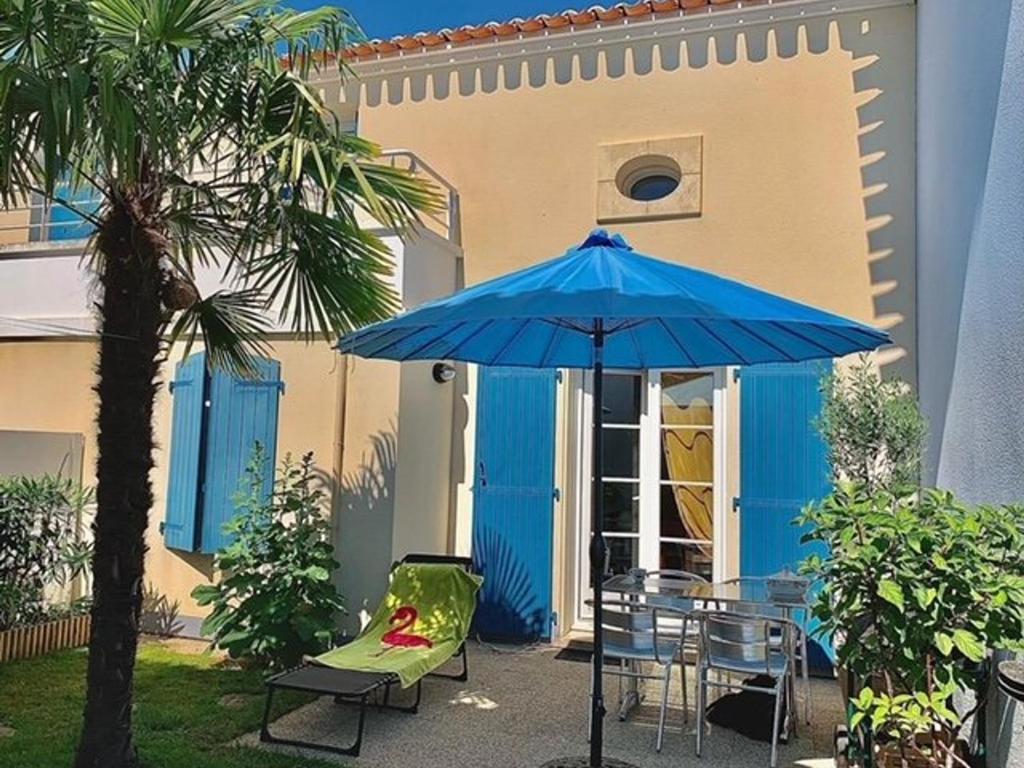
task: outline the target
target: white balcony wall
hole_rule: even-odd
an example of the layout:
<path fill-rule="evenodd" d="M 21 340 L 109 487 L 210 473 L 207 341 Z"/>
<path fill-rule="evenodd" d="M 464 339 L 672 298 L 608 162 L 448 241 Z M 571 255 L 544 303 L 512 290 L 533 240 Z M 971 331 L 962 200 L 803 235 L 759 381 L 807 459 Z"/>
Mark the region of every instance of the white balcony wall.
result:
<path fill-rule="evenodd" d="M 44 250 L 10 245 L 0 251 L 0 338 L 29 338 L 92 335 L 97 325 L 94 314 L 99 295 L 84 256 L 84 242 L 68 241 L 57 248 L 52 246 Z M 421 265 L 414 275 L 415 283 L 407 282 L 406 255 L 414 251 L 418 260 L 435 267 L 444 264 L 441 274 L 453 271 L 458 249 L 442 237 L 428 230 L 411 237 L 408 245 L 393 233 L 381 233 L 395 260 L 393 281 L 404 304 L 418 304 L 428 285 Z M 220 269 L 208 267 L 199 269 L 196 282 L 203 296 L 227 286 Z M 285 332 L 290 329 L 275 324 L 274 330 Z M 436 268 L 426 274 L 437 274 Z"/>

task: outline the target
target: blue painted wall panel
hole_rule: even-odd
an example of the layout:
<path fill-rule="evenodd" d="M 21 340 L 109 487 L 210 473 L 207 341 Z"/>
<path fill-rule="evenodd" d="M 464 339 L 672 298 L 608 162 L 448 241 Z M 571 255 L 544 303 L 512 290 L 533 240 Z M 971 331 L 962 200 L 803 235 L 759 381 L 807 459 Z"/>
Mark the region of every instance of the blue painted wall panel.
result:
<path fill-rule="evenodd" d="M 163 532 L 166 546 L 173 549 L 191 552 L 197 550 L 197 521 L 206 379 L 205 370 L 205 354 L 196 354 L 177 364 L 171 387 L 173 406 L 170 463 L 166 510 Z"/>
<path fill-rule="evenodd" d="M 485 637 L 524 641 L 551 637 L 556 373 L 552 370 L 480 367 L 476 430 L 476 461 L 474 487 L 473 552 L 475 566 L 485 577 L 475 621 L 476 630 Z"/>

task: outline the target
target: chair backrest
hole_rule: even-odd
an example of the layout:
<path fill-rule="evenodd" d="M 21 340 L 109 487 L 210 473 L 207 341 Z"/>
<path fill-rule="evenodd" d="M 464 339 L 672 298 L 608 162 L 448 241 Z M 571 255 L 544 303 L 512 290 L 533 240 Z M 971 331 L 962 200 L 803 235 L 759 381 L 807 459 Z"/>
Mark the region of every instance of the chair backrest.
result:
<path fill-rule="evenodd" d="M 601 625 L 606 646 L 614 648 L 615 654 L 627 657 L 632 655 L 643 656 L 653 655 L 658 660 L 663 662 L 662 653 L 668 645 L 676 644 L 679 639 L 670 635 L 664 637 L 659 625 L 667 615 L 682 618 L 684 614 L 673 609 L 636 601 L 606 601 L 602 602 Z"/>
<path fill-rule="evenodd" d="M 810 586 L 810 581 L 802 578 L 794 578 L 786 580 L 782 586 L 776 586 L 774 577 L 737 577 L 723 581 L 723 583 L 740 585 L 747 584 L 757 585 L 763 592 L 765 599 L 769 601 L 776 597 L 783 598 L 786 603 L 806 593 Z M 787 616 L 787 610 L 770 602 L 746 603 L 742 601 L 719 607 L 735 613 L 750 614 L 756 614 L 781 620 Z M 791 605 L 788 612 L 799 611 L 806 615 L 808 609 Z"/>
<path fill-rule="evenodd" d="M 674 586 L 683 587 L 694 584 L 704 584 L 708 583 L 707 579 L 695 573 L 679 570 L 658 570 L 648 572 L 645 580 L 656 580 L 660 588 L 671 590 Z M 693 598 L 668 594 L 647 594 L 648 603 L 661 607 L 666 607 L 687 612 L 693 611 L 697 607 Z"/>
<path fill-rule="evenodd" d="M 650 579 L 655 580 L 661 585 L 670 588 L 675 584 L 682 586 L 694 584 L 707 584 L 709 580 L 698 574 L 680 570 L 655 570 L 647 573 L 645 580 Z"/>
<path fill-rule="evenodd" d="M 728 669 L 733 668 L 751 671 L 763 669 L 766 674 L 771 674 L 772 662 L 787 655 L 788 644 L 788 633 L 792 626 L 791 622 L 771 616 L 748 615 L 721 611 L 710 611 L 699 614 L 699 634 L 704 656 L 710 666 Z M 783 643 L 773 642 L 773 637 L 778 638 L 781 632 Z"/>

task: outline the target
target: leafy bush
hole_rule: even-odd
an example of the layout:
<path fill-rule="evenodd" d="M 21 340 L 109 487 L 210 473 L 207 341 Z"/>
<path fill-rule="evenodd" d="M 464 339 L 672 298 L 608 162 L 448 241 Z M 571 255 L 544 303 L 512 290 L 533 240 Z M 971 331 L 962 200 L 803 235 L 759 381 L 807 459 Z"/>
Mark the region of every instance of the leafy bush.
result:
<path fill-rule="evenodd" d="M 881 489 L 896 490 L 919 484 L 924 442 L 927 430 L 925 421 L 909 385 L 900 380 L 883 380 L 867 357 L 862 356 L 858 363 L 844 372 L 830 374 L 821 382 L 826 401 L 817 426 L 828 444 L 829 460 L 835 482 L 846 481 L 862 484 L 871 491 Z"/>
<path fill-rule="evenodd" d="M 43 621 L 63 609 L 47 604 L 46 589 L 56 586 L 64 586 L 87 570 L 91 557 L 91 545 L 80 541 L 78 534 L 82 511 L 91 499 L 91 492 L 68 479 L 56 477 L 0 477 L 0 630 Z"/>
<path fill-rule="evenodd" d="M 198 586 L 191 594 L 201 606 L 213 606 L 202 626 L 202 633 L 234 658 L 278 669 L 296 664 L 304 654 L 315 654 L 327 649 L 333 636 L 338 613 L 343 611 L 343 602 L 330 579 L 338 566 L 330 539 L 330 523 L 324 512 L 324 493 L 317 486 L 312 453 L 305 454 L 297 466 L 287 457 L 282 466 L 272 495 L 266 499 L 263 472 L 265 453 L 258 444 L 246 473 L 245 491 L 239 496 L 239 514 L 224 527 L 234 541 L 216 554 L 214 564 L 222 575 L 217 584 Z"/>
<path fill-rule="evenodd" d="M 950 493 L 937 491 L 898 495 L 843 483 L 829 499 L 806 510 L 799 522 L 811 528 L 804 540 L 825 542 L 829 555 L 809 557 L 801 570 L 820 579 L 824 586 L 813 609 L 823 635 L 834 634 L 838 641 L 838 663 L 872 686 L 851 693 L 857 713 L 850 724 L 870 723 L 873 731 L 894 739 L 905 753 L 913 753 L 935 766 L 946 765 L 965 715 L 954 710 L 953 693 L 974 688 L 977 667 L 991 648 L 1024 649 L 1024 507 L 968 507 L 957 502 Z"/>

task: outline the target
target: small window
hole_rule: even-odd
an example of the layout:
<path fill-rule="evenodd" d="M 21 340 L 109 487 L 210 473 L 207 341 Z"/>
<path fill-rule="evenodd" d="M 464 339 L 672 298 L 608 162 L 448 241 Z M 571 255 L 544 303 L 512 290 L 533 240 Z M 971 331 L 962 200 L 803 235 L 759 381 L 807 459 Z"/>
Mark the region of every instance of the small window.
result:
<path fill-rule="evenodd" d="M 642 155 L 625 162 L 618 172 L 616 181 L 620 192 L 629 199 L 640 202 L 656 201 L 666 197 L 678 188 L 682 176 L 678 163 L 670 157 L 659 155 Z"/>
<path fill-rule="evenodd" d="M 701 135 L 677 137 L 598 145 L 597 222 L 605 223 L 667 219 L 700 216 L 702 211 L 702 171 L 703 143 Z"/>
<path fill-rule="evenodd" d="M 639 201 L 651 201 L 661 199 L 672 193 L 679 186 L 679 180 L 667 175 L 655 173 L 641 178 L 634 182 L 630 188 L 628 195 L 631 199 Z"/>

